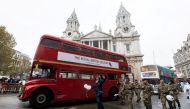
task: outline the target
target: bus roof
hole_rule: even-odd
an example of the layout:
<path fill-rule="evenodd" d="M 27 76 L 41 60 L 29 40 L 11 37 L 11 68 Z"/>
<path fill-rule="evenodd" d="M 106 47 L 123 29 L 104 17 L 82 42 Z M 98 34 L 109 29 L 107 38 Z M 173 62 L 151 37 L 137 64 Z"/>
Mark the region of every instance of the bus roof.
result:
<path fill-rule="evenodd" d="M 42 36 L 41 39 L 47 38 L 55 40 L 62 42 L 66 42 L 74 44 L 85 47 L 90 48 L 104 52 L 110 53 L 113 54 L 120 56 L 125 57 L 124 55 L 117 53 L 102 49 L 95 47 L 90 46 L 88 45 L 82 44 L 78 42 L 73 41 L 64 39 L 56 36 L 50 35 L 45 34 L 45 35 Z"/>

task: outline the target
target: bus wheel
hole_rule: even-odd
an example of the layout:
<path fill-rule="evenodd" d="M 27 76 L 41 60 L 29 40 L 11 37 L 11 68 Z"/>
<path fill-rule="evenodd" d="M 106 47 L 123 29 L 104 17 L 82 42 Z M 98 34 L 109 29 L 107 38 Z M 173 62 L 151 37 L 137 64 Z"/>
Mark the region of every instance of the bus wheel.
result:
<path fill-rule="evenodd" d="M 117 100 L 118 98 L 118 97 L 114 95 L 117 94 L 118 94 L 118 89 L 116 88 L 111 88 L 109 92 L 109 99 L 113 101 Z"/>
<path fill-rule="evenodd" d="M 37 90 L 39 91 L 35 91 L 32 95 L 29 101 L 32 107 L 37 108 L 43 108 L 49 104 L 50 102 L 50 96 L 48 96 L 49 93 L 47 91 L 43 90 Z"/>

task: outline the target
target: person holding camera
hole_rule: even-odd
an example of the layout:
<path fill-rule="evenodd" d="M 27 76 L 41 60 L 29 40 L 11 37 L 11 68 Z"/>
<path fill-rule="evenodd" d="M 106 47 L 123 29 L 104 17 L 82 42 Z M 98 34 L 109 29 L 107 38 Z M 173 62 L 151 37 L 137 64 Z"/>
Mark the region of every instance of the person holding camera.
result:
<path fill-rule="evenodd" d="M 92 89 L 94 89 L 96 94 L 96 98 L 97 104 L 98 109 L 104 109 L 104 105 L 102 104 L 103 92 L 103 87 L 102 89 L 103 83 L 104 83 L 106 78 L 105 77 L 104 75 L 98 75 L 98 73 L 95 77 L 96 81 L 95 84 Z"/>

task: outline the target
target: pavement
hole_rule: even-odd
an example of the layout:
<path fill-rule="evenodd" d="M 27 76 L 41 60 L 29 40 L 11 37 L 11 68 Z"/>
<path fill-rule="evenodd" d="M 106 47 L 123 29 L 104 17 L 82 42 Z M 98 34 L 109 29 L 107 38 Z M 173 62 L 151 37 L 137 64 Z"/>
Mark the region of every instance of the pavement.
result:
<path fill-rule="evenodd" d="M 18 101 L 17 94 L 0 94 L 0 109 L 32 109 L 29 104 L 29 102 L 23 102 L 19 100 Z M 62 103 L 52 104 L 46 109 L 97 109 L 96 106 L 96 102 L 94 101 L 86 101 L 84 102 L 76 102 Z M 127 109 L 127 104 L 123 105 L 121 105 L 119 101 L 104 101 L 103 103 L 105 107 L 105 109 Z M 190 99 L 187 99 L 185 94 L 184 93 L 180 93 L 179 96 L 180 101 L 182 106 L 181 109 L 190 109 Z M 152 98 L 153 109 L 162 109 L 162 105 L 157 95 L 154 95 Z M 134 99 L 133 103 L 134 109 L 145 109 L 145 108 L 142 101 L 139 103 L 136 102 L 136 97 L 134 97 Z"/>

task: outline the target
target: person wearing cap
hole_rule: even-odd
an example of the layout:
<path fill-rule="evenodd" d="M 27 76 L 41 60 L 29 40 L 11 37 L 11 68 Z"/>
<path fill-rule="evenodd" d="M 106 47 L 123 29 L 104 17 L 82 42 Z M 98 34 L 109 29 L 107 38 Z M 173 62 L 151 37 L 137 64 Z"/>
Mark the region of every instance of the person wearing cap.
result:
<path fill-rule="evenodd" d="M 133 83 L 129 81 L 129 78 L 126 78 L 126 80 L 123 91 L 124 91 L 127 102 L 127 106 L 128 108 L 126 109 L 133 109 L 132 98 L 133 100 L 133 95 L 134 91 L 133 93 L 134 85 Z"/>
<path fill-rule="evenodd" d="M 164 82 L 161 78 L 160 83 L 158 87 L 158 93 L 159 91 L 158 96 L 161 101 L 163 109 L 167 109 L 166 104 L 166 100 L 167 102 L 166 97 L 166 95 L 170 94 L 169 93 L 168 89 L 168 85 L 164 83 Z"/>
<path fill-rule="evenodd" d="M 125 103 L 126 98 L 124 90 L 125 83 L 124 79 L 120 79 L 119 84 L 119 94 L 120 102 L 123 106 Z"/>
<path fill-rule="evenodd" d="M 134 91 L 137 97 L 137 101 L 138 103 L 141 99 L 140 95 L 141 91 L 141 86 L 139 82 L 138 84 L 138 80 L 135 80 L 134 85 Z"/>
<path fill-rule="evenodd" d="M 169 94 L 174 97 L 174 101 L 169 101 L 168 99 L 169 108 L 171 109 L 176 108 L 175 102 L 177 102 L 179 109 L 181 106 L 179 100 L 177 94 L 178 96 L 177 84 L 175 84 L 174 80 L 170 80 L 169 87 L 168 85 Z"/>
<path fill-rule="evenodd" d="M 152 106 L 151 97 L 153 94 L 153 89 L 151 85 L 149 84 L 147 80 L 143 80 L 142 91 L 143 89 L 143 101 L 146 108 L 147 109 L 152 109 Z"/>

